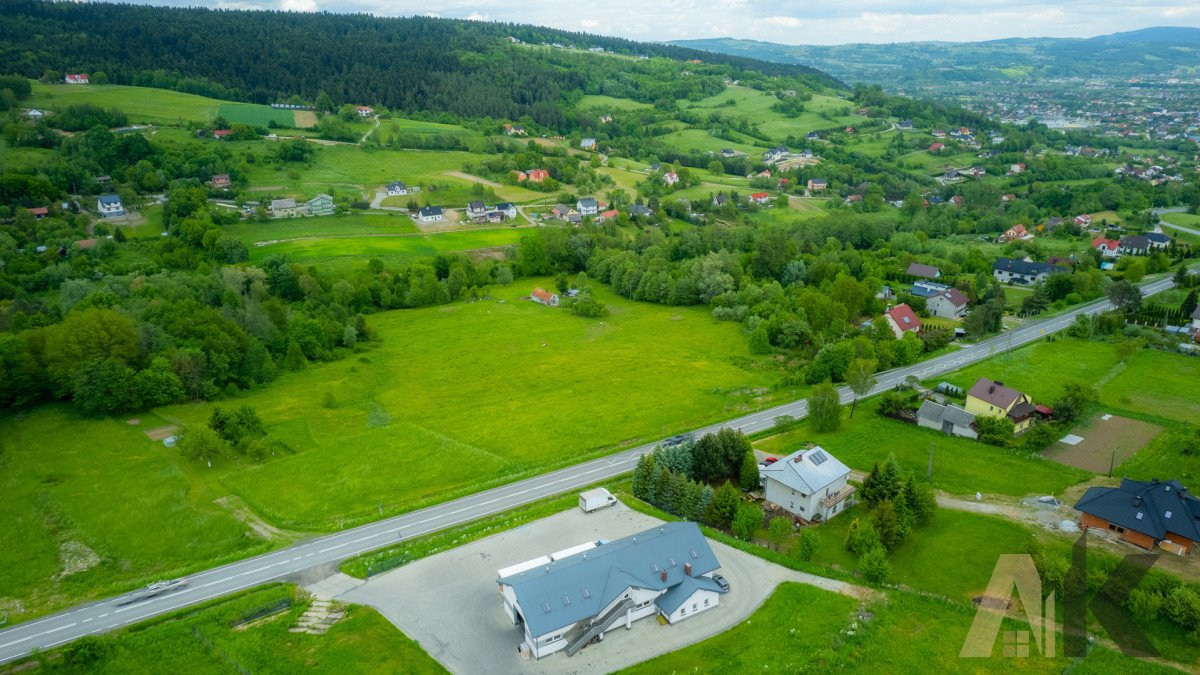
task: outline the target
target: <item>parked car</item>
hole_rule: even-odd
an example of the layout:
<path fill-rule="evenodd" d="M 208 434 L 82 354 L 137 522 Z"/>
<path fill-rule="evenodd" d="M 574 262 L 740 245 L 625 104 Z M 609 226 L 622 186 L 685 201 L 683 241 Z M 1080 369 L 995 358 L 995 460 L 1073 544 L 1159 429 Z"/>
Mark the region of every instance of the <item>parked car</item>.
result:
<path fill-rule="evenodd" d="M 721 593 L 728 593 L 730 589 L 730 585 L 728 581 L 722 576 L 718 574 L 713 574 L 711 578 L 718 585 L 721 590 Z"/>
<path fill-rule="evenodd" d="M 693 439 L 691 434 L 680 434 L 667 439 L 661 443 L 661 447 L 668 448 L 678 446 Z"/>
<path fill-rule="evenodd" d="M 778 457 L 768 457 L 764 460 L 764 464 L 768 466 L 773 464 L 778 461 Z"/>

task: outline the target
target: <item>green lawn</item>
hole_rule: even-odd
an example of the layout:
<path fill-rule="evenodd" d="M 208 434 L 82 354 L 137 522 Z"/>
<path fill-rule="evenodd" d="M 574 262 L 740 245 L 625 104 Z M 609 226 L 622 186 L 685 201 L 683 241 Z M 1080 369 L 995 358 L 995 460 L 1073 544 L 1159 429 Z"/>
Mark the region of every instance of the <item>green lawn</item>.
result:
<path fill-rule="evenodd" d="M 392 673 L 446 673 L 445 669 L 376 611 L 364 606 L 350 606 L 346 616 L 322 636 L 288 632 L 309 604 L 287 587 L 274 585 L 161 619 L 152 620 L 99 639 L 108 648 L 98 662 L 72 665 L 62 654 L 71 652 L 68 646 L 40 656 L 46 665 L 37 672 L 90 673 L 128 673 L 173 672 L 196 674 L 241 672 Z M 236 630 L 230 625 L 257 608 L 268 607 L 285 598 L 293 598 L 292 607 Z"/>
<path fill-rule="evenodd" d="M 254 126 L 269 127 L 273 122 L 276 126 L 288 129 L 295 127 L 294 111 L 289 109 L 277 109 L 267 105 L 243 103 L 227 103 L 221 105 L 218 110 L 218 115 L 231 123 L 238 123 Z"/>
<path fill-rule="evenodd" d="M 725 115 L 741 117 L 760 124 L 760 129 L 772 138 L 783 139 L 790 135 L 799 137 L 813 130 L 851 126 L 861 126 L 867 122 L 865 118 L 852 115 L 840 115 L 844 111 L 853 109 L 853 104 L 843 99 L 822 95 L 814 95 L 811 100 L 805 103 L 805 112 L 792 119 L 770 109 L 777 100 L 773 94 L 744 87 L 730 87 L 721 93 L 697 102 L 679 101 L 681 107 L 717 111 Z M 731 100 L 736 103 L 732 106 L 724 105 Z"/>
<path fill-rule="evenodd" d="M 587 95 L 582 97 L 576 105 L 576 109 L 583 110 L 595 108 L 599 108 L 617 110 L 633 110 L 646 109 L 651 107 L 650 105 L 638 102 L 631 99 L 614 97 L 602 95 Z"/>
<path fill-rule="evenodd" d="M 935 486 L 953 494 L 973 495 L 977 492 L 1014 496 L 1034 494 L 1061 494 L 1064 489 L 1090 477 L 1088 473 L 1022 453 L 998 448 L 967 439 L 951 436 L 876 415 L 874 402 L 868 400 L 860 404 L 853 419 L 843 419 L 842 428 L 838 432 L 820 434 L 810 431 L 807 425 L 755 442 L 755 448 L 782 456 L 802 447 L 806 441 L 821 445 L 853 469 L 869 471 L 875 462 L 883 463 L 893 454 L 905 470 L 921 474 L 925 472 L 932 446 L 934 455 L 932 480 Z"/>
<path fill-rule="evenodd" d="M 343 268 L 361 266 L 367 258 L 376 257 L 388 264 L 395 265 L 418 258 L 430 257 L 438 253 L 467 251 L 517 243 L 524 232 L 518 228 L 453 231 L 429 234 L 402 234 L 395 236 L 327 236 L 320 238 L 300 239 L 250 247 L 250 261 L 257 264 L 271 255 L 286 254 L 291 261 L 301 264 Z"/>
<path fill-rule="evenodd" d="M 209 122 L 216 117 L 218 108 L 226 102 L 216 99 L 169 90 L 118 85 L 73 85 L 59 84 L 49 85 L 33 81 L 33 94 L 24 104 L 30 107 L 54 110 L 76 103 L 89 103 L 105 107 L 117 108 L 127 113 L 131 123 L 175 124 L 181 122 Z"/>
<path fill-rule="evenodd" d="M 273 220 L 263 223 L 247 220 L 223 227 L 226 232 L 249 245 L 261 241 L 302 237 L 342 236 L 351 235 L 418 233 L 418 229 L 407 216 L 400 214 L 369 214 L 354 213 L 344 216 L 334 216 Z"/>
<path fill-rule="evenodd" d="M 766 148 L 744 143 L 727 140 L 714 136 L 704 129 L 685 129 L 662 136 L 657 139 L 683 152 L 698 151 L 715 153 L 727 148 L 746 153 L 756 160 Z"/>
<path fill-rule="evenodd" d="M 271 432 L 296 452 L 260 465 L 220 463 L 211 468 L 182 460 L 177 452 L 147 438 L 143 430 L 170 422 L 196 423 L 209 419 L 212 404 L 180 405 L 136 415 L 138 427 L 119 419 L 83 419 L 62 404 L 0 415 L 0 539 L 0 609 L 14 621 L 75 602 L 264 550 L 268 546 L 213 501 L 236 494 L 274 525 L 296 530 L 327 530 L 407 510 L 727 418 L 794 396 L 794 391 L 770 389 L 779 376 L 767 359 L 751 356 L 739 326 L 714 320 L 705 308 L 667 307 L 626 301 L 597 286 L 612 315 L 596 321 L 521 300 L 536 285 L 551 286 L 548 278 L 493 289 L 493 300 L 375 314 L 367 319 L 382 341 L 361 354 L 286 375 L 268 387 L 220 404 L 255 406 Z M 87 571 L 60 578 L 59 545 L 78 541 L 98 552 L 100 564 Z M 324 407 L 325 393 L 334 395 L 334 408 Z"/>
<path fill-rule="evenodd" d="M 922 672 L 1032 672 L 1061 673 L 1073 662 L 1065 658 L 1049 659 L 1037 657 L 1035 645 L 1030 658 L 1002 658 L 998 645 L 990 659 L 961 659 L 959 655 L 975 612 L 969 604 L 948 603 L 910 593 L 888 591 L 885 599 L 870 601 L 864 608 L 873 615 L 865 622 L 855 613 L 856 600 L 804 585 L 786 582 L 747 620 L 715 637 L 621 671 L 626 673 L 839 672 L 913 673 Z M 1142 661 L 1129 659 L 1103 647 L 1094 648 L 1074 672 L 1102 673 L 1175 672 Z M 1028 629 L 1027 624 L 1006 620 L 1005 630 Z"/>

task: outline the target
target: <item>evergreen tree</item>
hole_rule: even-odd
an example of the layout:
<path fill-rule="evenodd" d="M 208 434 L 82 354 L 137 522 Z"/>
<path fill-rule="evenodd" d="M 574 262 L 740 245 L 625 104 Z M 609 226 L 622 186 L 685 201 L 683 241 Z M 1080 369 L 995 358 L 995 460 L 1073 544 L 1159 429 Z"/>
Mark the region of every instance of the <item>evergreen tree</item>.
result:
<path fill-rule="evenodd" d="M 762 526 L 763 514 L 762 509 L 758 506 L 746 504 L 739 507 L 734 517 L 731 528 L 735 536 L 746 541 L 750 541 L 758 528 Z"/>
<path fill-rule="evenodd" d="M 885 583 L 891 573 L 891 567 L 888 561 L 886 552 L 882 546 L 876 545 L 864 553 L 859 559 L 858 570 L 868 582 L 879 585 Z"/>
<path fill-rule="evenodd" d="M 665 467 L 659 465 L 656 479 L 655 500 L 653 504 L 669 511 L 674 499 L 672 475 L 671 471 Z"/>
<path fill-rule="evenodd" d="M 670 503 L 666 505 L 667 510 L 674 514 L 683 516 L 687 513 L 689 481 L 683 474 L 671 472 L 671 499 Z"/>
<path fill-rule="evenodd" d="M 695 505 L 690 517 L 694 521 L 701 522 L 705 520 L 709 507 L 713 500 L 714 491 L 711 486 L 695 483 L 698 489 L 696 501 Z"/>
<path fill-rule="evenodd" d="M 736 513 L 740 502 L 740 495 L 738 489 L 728 482 L 726 482 L 715 490 L 709 508 L 709 513 L 706 519 L 712 525 L 719 528 L 728 528 L 731 524 Z"/>
<path fill-rule="evenodd" d="M 850 524 L 844 544 L 846 549 L 852 553 L 860 555 L 864 553 L 872 547 L 879 544 L 880 539 L 871 521 L 856 517 Z"/>
<path fill-rule="evenodd" d="M 284 361 L 284 368 L 292 372 L 302 370 L 307 366 L 307 360 L 299 343 L 290 339 Z"/>
<path fill-rule="evenodd" d="M 805 527 L 801 529 L 799 538 L 795 552 L 797 558 L 803 562 L 810 562 L 815 554 L 817 546 L 817 534 L 810 528 Z"/>
<path fill-rule="evenodd" d="M 744 454 L 740 470 L 740 484 L 743 490 L 757 490 L 760 486 L 760 482 L 759 468 L 753 452 L 748 452 Z"/>
<path fill-rule="evenodd" d="M 657 467 L 654 453 L 646 453 L 640 457 L 633 473 L 631 481 L 631 488 L 634 496 L 648 502 L 652 501 L 650 497 L 653 490 L 654 481 L 657 475 Z"/>
<path fill-rule="evenodd" d="M 888 550 L 894 550 L 904 539 L 907 534 L 907 529 L 904 516 L 897 503 L 889 499 L 877 504 L 871 511 L 871 521 L 878 535 L 880 543 Z"/>

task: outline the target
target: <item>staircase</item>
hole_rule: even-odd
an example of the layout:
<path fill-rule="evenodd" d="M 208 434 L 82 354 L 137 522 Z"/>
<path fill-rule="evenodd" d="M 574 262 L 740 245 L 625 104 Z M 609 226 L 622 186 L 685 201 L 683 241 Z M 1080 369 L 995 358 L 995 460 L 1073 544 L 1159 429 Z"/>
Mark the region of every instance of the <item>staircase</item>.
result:
<path fill-rule="evenodd" d="M 322 635 L 335 623 L 345 616 L 345 611 L 341 607 L 335 606 L 328 600 L 316 599 L 298 619 L 296 625 L 289 629 L 289 632 Z"/>
<path fill-rule="evenodd" d="M 634 605 L 633 599 L 626 598 L 611 609 L 604 615 L 585 626 L 574 628 L 571 633 L 579 633 L 573 636 L 569 634 L 567 638 L 568 644 L 565 649 L 568 656 L 572 656 L 589 643 L 591 639 L 605 631 L 618 620 L 624 618 L 626 611 Z"/>

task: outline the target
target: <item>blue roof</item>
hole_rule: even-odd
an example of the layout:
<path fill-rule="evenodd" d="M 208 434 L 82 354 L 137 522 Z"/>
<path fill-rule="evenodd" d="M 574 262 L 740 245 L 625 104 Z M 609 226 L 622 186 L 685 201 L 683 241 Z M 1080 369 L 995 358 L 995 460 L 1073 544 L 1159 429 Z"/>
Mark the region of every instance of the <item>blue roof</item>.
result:
<path fill-rule="evenodd" d="M 1151 536 L 1157 541 L 1162 540 L 1169 531 L 1193 541 L 1200 541 L 1200 501 L 1190 495 L 1186 488 L 1177 480 L 1157 481 L 1140 481 L 1124 478 L 1119 488 L 1101 487 L 1090 487 L 1075 505 L 1076 510 L 1101 518 L 1122 527 Z"/>
<path fill-rule="evenodd" d="M 1050 274 L 1058 271 L 1054 265 L 1038 262 L 1032 262 L 1001 257 L 996 260 L 994 264 L 994 270 L 1001 270 L 1016 274 L 1030 276 L 1036 276 L 1042 274 Z"/>
<path fill-rule="evenodd" d="M 442 210 L 440 207 L 432 206 L 427 206 L 420 209 L 419 213 L 423 216 L 442 215 Z"/>
<path fill-rule="evenodd" d="M 678 586 L 689 578 L 684 572 L 684 563 L 690 563 L 692 577 L 710 573 L 720 566 L 708 543 L 694 522 L 671 522 L 560 560 L 500 579 L 499 583 L 512 588 L 531 636 L 539 636 L 596 616 L 629 587 L 661 591 Z"/>
<path fill-rule="evenodd" d="M 910 289 L 911 294 L 918 297 L 929 298 L 939 294 L 949 289 L 949 286 L 942 284 L 927 282 L 915 282 Z"/>
<path fill-rule="evenodd" d="M 495 207 L 496 210 L 505 211 L 513 207 L 512 203 L 498 203 Z"/>
<path fill-rule="evenodd" d="M 99 196 L 98 200 L 100 204 L 107 205 L 120 205 L 120 199 L 117 195 L 113 194 Z"/>
<path fill-rule="evenodd" d="M 720 586 L 709 577 L 684 577 L 684 580 L 658 599 L 656 603 L 664 613 L 670 615 L 698 590 L 708 590 L 718 593 L 722 592 Z"/>

